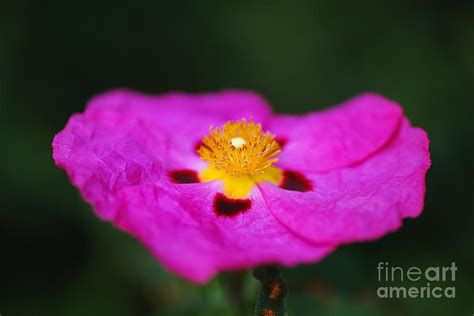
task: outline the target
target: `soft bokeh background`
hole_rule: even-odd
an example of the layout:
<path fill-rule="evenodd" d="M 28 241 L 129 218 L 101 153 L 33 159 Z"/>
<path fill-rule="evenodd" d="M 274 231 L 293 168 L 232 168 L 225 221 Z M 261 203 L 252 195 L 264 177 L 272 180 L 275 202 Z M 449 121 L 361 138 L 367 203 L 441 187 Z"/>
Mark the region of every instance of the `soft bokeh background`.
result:
<path fill-rule="evenodd" d="M 125 86 L 149 92 L 214 90 L 230 87 L 258 90 L 265 95 L 278 111 L 300 113 L 324 108 L 362 91 L 375 90 L 400 102 L 413 123 L 426 129 L 430 135 L 433 165 L 428 175 L 425 213 L 416 220 L 407 220 L 400 231 L 375 242 L 344 246 L 321 263 L 285 270 L 291 293 L 288 303 L 291 315 L 469 315 L 473 313 L 474 281 L 473 236 L 474 220 L 473 119 L 474 109 L 474 1 L 363 0 L 359 1 L 224 1 L 162 2 L 82 1 L 75 3 L 57 0 L 49 1 L 0 1 L 0 87 L 1 193 L 0 230 L 1 234 L 0 313 L 6 315 L 243 315 L 252 311 L 257 284 L 247 273 L 242 276 L 243 310 L 233 313 L 235 301 L 224 289 L 232 287 L 234 277 L 225 275 L 202 287 L 192 285 L 163 270 L 136 241 L 96 218 L 68 181 L 64 171 L 55 168 L 51 155 L 51 141 L 73 112 L 82 111 L 87 98 L 106 89 Z M 380 260 L 407 267 L 443 266 L 455 261 L 459 268 L 456 283 L 456 299 L 381 299 L 376 296 L 377 280 L 376 266 Z"/>

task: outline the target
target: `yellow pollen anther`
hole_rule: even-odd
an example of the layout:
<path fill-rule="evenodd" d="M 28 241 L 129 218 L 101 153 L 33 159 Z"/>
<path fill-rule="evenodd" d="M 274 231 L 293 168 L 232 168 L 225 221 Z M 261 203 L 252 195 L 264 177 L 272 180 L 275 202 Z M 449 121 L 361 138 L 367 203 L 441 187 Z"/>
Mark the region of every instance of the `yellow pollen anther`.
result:
<path fill-rule="evenodd" d="M 203 143 L 198 150 L 198 152 L 203 160 L 209 163 L 210 167 L 234 177 L 248 176 L 252 177 L 264 173 L 266 169 L 279 159 L 274 157 L 280 152 L 280 146 L 275 140 L 275 136 L 268 132 L 264 133 L 260 124 L 256 124 L 252 119 L 248 122 L 245 118 L 239 121 L 230 121 L 226 123 L 220 128 L 214 128 L 211 126 L 209 135 L 204 136 Z"/>

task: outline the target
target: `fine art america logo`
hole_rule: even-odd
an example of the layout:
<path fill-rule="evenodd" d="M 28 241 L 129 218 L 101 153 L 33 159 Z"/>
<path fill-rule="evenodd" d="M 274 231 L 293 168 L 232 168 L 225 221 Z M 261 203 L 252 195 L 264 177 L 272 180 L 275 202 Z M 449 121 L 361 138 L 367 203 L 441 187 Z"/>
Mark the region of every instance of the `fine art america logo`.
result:
<path fill-rule="evenodd" d="M 383 286 L 378 287 L 377 292 L 377 296 L 381 298 L 455 298 L 455 289 L 454 282 L 456 278 L 456 274 L 457 268 L 455 262 L 452 262 L 450 266 L 420 268 L 415 266 L 404 268 L 397 266 L 392 266 L 387 262 L 379 262 L 377 268 L 379 282 L 383 283 Z"/>

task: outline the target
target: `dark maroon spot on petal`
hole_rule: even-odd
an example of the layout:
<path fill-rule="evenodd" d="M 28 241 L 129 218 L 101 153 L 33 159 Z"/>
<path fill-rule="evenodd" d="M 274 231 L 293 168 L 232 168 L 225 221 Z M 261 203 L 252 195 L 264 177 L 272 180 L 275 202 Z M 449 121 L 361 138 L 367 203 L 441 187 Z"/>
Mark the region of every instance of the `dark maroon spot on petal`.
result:
<path fill-rule="evenodd" d="M 199 141 L 195 144 L 194 149 L 196 153 L 197 153 L 201 146 L 208 147 L 201 141 Z"/>
<path fill-rule="evenodd" d="M 275 140 L 280 146 L 282 148 L 287 144 L 288 140 L 284 137 L 276 137 Z"/>
<path fill-rule="evenodd" d="M 198 141 L 194 146 L 194 151 L 197 153 L 199 149 L 203 144 L 203 143 L 202 141 Z"/>
<path fill-rule="evenodd" d="M 175 170 L 168 173 L 172 181 L 175 183 L 181 184 L 198 183 L 200 182 L 197 172 L 193 170 Z"/>
<path fill-rule="evenodd" d="M 312 186 L 309 180 L 302 174 L 296 171 L 284 170 L 283 173 L 283 179 L 281 184 L 280 185 L 281 188 L 288 190 L 295 191 L 304 192 L 312 190 Z"/>
<path fill-rule="evenodd" d="M 243 213 L 250 209 L 251 205 L 250 199 L 232 199 L 227 197 L 221 193 L 217 193 L 214 199 L 213 208 L 214 206 L 214 212 L 219 216 L 224 216 L 231 217 L 236 215 L 239 213 Z"/>

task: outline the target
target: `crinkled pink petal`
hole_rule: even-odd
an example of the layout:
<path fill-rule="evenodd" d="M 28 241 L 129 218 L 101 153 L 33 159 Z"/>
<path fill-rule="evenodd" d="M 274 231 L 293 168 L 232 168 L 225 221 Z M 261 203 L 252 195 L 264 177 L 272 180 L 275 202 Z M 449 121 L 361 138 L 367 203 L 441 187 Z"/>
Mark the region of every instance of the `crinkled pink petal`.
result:
<path fill-rule="evenodd" d="M 220 188 L 217 182 L 211 183 L 176 185 L 145 185 L 125 188 L 120 193 L 120 212 L 115 220 L 115 224 L 140 239 L 167 268 L 184 277 L 198 283 L 204 283 L 220 271 L 249 268 L 262 264 L 275 263 L 290 266 L 306 262 L 316 262 L 333 250 L 332 246 L 315 246 L 294 234 L 273 217 L 258 190 L 254 190 L 251 195 L 252 206 L 247 212 L 230 217 L 217 216 L 212 208 L 214 195 Z"/>
<path fill-rule="evenodd" d="M 398 104 L 379 95 L 371 93 L 367 93 L 355 97 L 334 108 L 321 112 L 312 113 L 304 116 L 284 115 L 277 115 L 270 122 L 268 129 L 278 137 L 287 140 L 284 149 L 278 157 L 279 159 L 278 165 L 282 167 L 310 171 L 321 172 L 333 170 L 342 167 L 364 160 L 388 142 L 392 135 L 396 132 L 402 116 L 402 110 Z"/>
<path fill-rule="evenodd" d="M 110 219 L 114 217 L 117 211 L 115 194 L 121 188 L 139 184 L 160 182 L 167 170 L 175 168 L 198 168 L 204 165 L 195 152 L 196 143 L 207 133 L 211 124 L 219 125 L 227 121 L 252 116 L 265 122 L 271 110 L 263 99 L 256 94 L 249 92 L 227 91 L 211 94 L 195 94 L 173 93 L 160 96 L 151 96 L 125 90 L 114 90 L 91 99 L 84 114 L 76 114 L 71 117 L 66 127 L 53 139 L 53 156 L 57 165 L 65 169 L 73 182 L 80 190 L 85 199 L 91 203 L 101 218 Z"/>
<path fill-rule="evenodd" d="M 115 192 L 123 187 L 136 185 L 144 183 L 161 181 L 163 174 L 163 163 L 161 159 L 153 155 L 132 136 L 140 129 L 130 121 L 123 125 L 122 133 L 114 133 L 104 127 L 89 121 L 82 115 L 75 114 L 69 121 L 66 128 L 53 139 L 53 155 L 57 165 L 65 169 L 74 185 L 79 188 L 84 198 L 92 204 L 100 217 L 104 219 L 111 219 L 116 214 L 116 203 Z M 162 144 L 158 141 L 155 145 L 158 147 Z"/>
<path fill-rule="evenodd" d="M 261 96 L 249 91 L 230 90 L 214 93 L 191 94 L 178 92 L 174 92 L 161 95 L 150 95 L 122 89 L 104 93 L 91 99 L 84 114 L 87 119 L 110 128 L 115 133 L 121 133 L 123 123 L 135 121 L 142 126 L 143 146 L 161 156 L 165 151 L 168 157 L 167 162 L 174 164 L 175 168 L 184 167 L 195 167 L 205 165 L 196 153 L 196 146 L 209 131 L 210 126 L 219 126 L 228 121 L 252 117 L 260 122 L 265 123 L 271 112 L 271 108 Z M 164 140 L 163 146 L 157 147 L 154 143 L 155 139 Z"/>
<path fill-rule="evenodd" d="M 314 186 L 313 191 L 304 193 L 284 190 L 271 185 L 262 185 L 262 191 L 271 211 L 277 218 L 294 232 L 317 243 L 335 245 L 342 243 L 374 239 L 399 228 L 404 217 L 417 217 L 423 209 L 425 189 L 425 175 L 430 165 L 428 146 L 429 142 L 426 133 L 418 128 L 412 128 L 405 118 L 397 133 L 387 145 L 366 161 L 327 173 L 305 173 Z"/>

